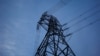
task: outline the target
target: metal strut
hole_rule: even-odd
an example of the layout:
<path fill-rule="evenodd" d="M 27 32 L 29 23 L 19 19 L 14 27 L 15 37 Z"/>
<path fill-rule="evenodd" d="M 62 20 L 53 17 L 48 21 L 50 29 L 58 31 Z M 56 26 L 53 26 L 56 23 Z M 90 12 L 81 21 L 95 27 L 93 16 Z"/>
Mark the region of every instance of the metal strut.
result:
<path fill-rule="evenodd" d="M 37 56 L 76 56 L 68 44 L 64 38 L 62 26 L 58 20 L 56 19 L 57 18 L 51 15 L 48 15 L 46 11 L 42 16 L 39 22 L 38 21 L 38 25 L 42 26 L 45 30 L 46 29 L 47 32 L 45 36 L 38 49 L 37 50 L 36 54 L 34 55 Z"/>

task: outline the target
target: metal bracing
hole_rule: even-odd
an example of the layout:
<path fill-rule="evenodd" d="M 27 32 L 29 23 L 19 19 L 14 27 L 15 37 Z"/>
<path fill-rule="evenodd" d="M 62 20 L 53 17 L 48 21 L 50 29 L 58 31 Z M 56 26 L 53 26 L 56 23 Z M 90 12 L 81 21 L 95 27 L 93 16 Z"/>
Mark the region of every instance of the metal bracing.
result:
<path fill-rule="evenodd" d="M 39 26 L 37 27 L 42 26 L 47 32 L 45 36 L 38 49 L 37 50 L 36 54 L 34 55 L 37 56 L 76 56 L 66 41 L 64 37 L 62 26 L 58 20 L 56 19 L 57 18 L 51 15 L 49 15 L 45 12 L 42 16 L 39 22 L 38 23 Z"/>

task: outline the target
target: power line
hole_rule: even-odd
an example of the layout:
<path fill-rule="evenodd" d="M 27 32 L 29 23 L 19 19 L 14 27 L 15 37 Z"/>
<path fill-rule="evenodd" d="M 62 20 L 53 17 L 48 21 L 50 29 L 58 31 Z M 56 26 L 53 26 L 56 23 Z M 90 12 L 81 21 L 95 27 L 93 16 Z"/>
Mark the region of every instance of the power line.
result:
<path fill-rule="evenodd" d="M 84 29 L 85 28 L 86 28 L 94 24 L 99 21 L 100 21 L 100 17 L 99 19 L 97 19 L 94 21 L 78 29 L 73 32 L 74 33 L 76 33 Z"/>
<path fill-rule="evenodd" d="M 60 0 L 60 1 L 49 9 L 47 10 L 48 14 L 52 14 L 56 12 L 57 11 L 62 8 L 70 2 L 72 0 Z"/>
<path fill-rule="evenodd" d="M 100 10 L 97 11 L 86 17 L 78 21 L 69 27 L 72 27 L 88 19 L 92 16 L 93 16 L 100 12 Z"/>
<path fill-rule="evenodd" d="M 94 21 L 90 23 L 89 23 L 86 25 L 70 33 L 65 36 L 66 37 L 72 36 L 74 34 L 90 26 L 94 24 L 95 24 L 95 23 L 100 21 L 100 17 L 99 19 L 97 19 Z M 67 40 L 70 41 L 71 37 Z"/>
<path fill-rule="evenodd" d="M 100 10 L 97 11 L 86 17 L 80 20 L 74 24 L 69 27 L 65 28 L 65 30 L 67 30 L 73 26 L 77 25 L 78 23 L 82 23 L 81 22 L 86 20 L 90 18 L 89 17 L 93 16 L 98 13 L 100 12 Z M 99 6 L 99 4 L 86 11 L 79 16 L 71 20 L 67 23 L 66 23 L 61 26 L 65 26 L 66 25 L 79 18 L 83 15 L 89 12 L 90 11 L 91 11 L 97 7 Z M 79 29 L 77 29 L 77 30 L 73 32 L 66 35 L 65 37 L 71 36 L 73 33 L 77 31 L 77 33 Z M 81 27 L 80 30 L 84 29 L 85 27 L 85 25 L 82 29 Z M 92 24 L 94 22 L 89 23 Z M 70 40 L 69 38 L 68 42 Z M 86 26 L 88 26 L 87 24 Z"/>
<path fill-rule="evenodd" d="M 72 19 L 68 22 L 64 24 L 63 25 L 63 26 L 68 24 L 78 19 L 87 13 L 99 7 L 100 5 L 100 4 L 98 4 L 93 7 L 84 12 L 78 16 Z"/>
<path fill-rule="evenodd" d="M 90 17 L 95 15 L 100 12 L 100 10 L 97 11 L 86 17 L 78 21 L 72 25 L 62 30 L 68 30 L 68 29 L 73 27 L 82 22 L 88 19 L 90 19 Z M 66 25 L 65 23 L 64 25 Z"/>

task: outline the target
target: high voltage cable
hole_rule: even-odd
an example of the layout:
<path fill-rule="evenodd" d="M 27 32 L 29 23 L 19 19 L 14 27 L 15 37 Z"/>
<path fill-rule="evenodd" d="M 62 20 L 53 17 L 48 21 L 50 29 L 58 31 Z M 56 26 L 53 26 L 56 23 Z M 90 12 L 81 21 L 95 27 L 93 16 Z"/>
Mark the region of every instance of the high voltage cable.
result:
<path fill-rule="evenodd" d="M 95 9 L 100 6 L 100 4 L 98 4 L 93 7 L 84 12 L 78 16 L 68 22 L 69 23 L 70 23 L 75 20 L 79 18 L 89 12 L 93 10 L 94 9 Z"/>
<path fill-rule="evenodd" d="M 84 26 L 72 32 L 65 36 L 69 36 L 78 32 L 84 29 L 85 28 L 86 28 L 94 24 L 95 24 L 95 23 L 100 21 L 100 17 L 99 19 L 94 20 L 96 21 L 91 22 Z"/>
<path fill-rule="evenodd" d="M 75 20 L 79 19 L 82 15 L 85 15 L 87 13 L 95 9 L 95 8 L 98 8 L 100 6 L 100 4 L 98 4 L 90 9 L 82 13 L 82 14 L 69 21 L 70 21 L 64 24 L 63 24 L 63 26 L 68 24 Z M 75 31 L 66 35 L 66 37 L 71 36 L 73 33 L 78 32 L 78 30 L 80 31 L 81 30 L 87 27 L 85 27 L 89 25 L 90 26 L 90 24 L 92 25 L 92 24 L 94 24 L 95 22 L 100 21 L 100 19 L 93 22 L 92 22 L 82 27 L 82 28 L 80 28 Z M 75 25 L 78 24 L 78 23 L 87 19 L 91 16 L 99 12 L 100 12 L 100 10 L 95 12 L 94 13 L 84 18 L 73 25 Z M 70 27 L 66 28 L 65 30 L 68 30 Z M 67 40 L 69 41 L 70 39 Z M 72 27 L 72 26 L 71 27 Z"/>
<path fill-rule="evenodd" d="M 78 29 L 73 32 L 66 35 L 65 37 L 67 37 L 71 36 L 76 33 L 84 29 L 85 28 L 90 26 L 94 24 L 99 21 L 100 21 L 100 18 L 96 20 L 90 23 L 89 23 L 86 25 Z M 80 20 L 74 24 L 67 28 L 65 29 L 68 29 L 73 26 L 74 26 L 79 23 L 81 23 L 81 22 L 86 20 L 90 18 L 89 17 L 93 16 L 100 12 L 100 10 L 97 11 L 86 17 Z M 71 38 L 72 37 L 70 37 L 67 42 L 69 42 Z"/>
<path fill-rule="evenodd" d="M 68 22 L 64 24 L 63 25 L 63 26 L 68 24 L 72 22 L 73 21 L 77 20 L 78 19 L 82 16 L 91 11 L 99 7 L 100 5 L 100 4 L 97 4 L 97 5 L 89 9 L 78 16 L 72 19 Z"/>
<path fill-rule="evenodd" d="M 74 24 L 69 27 L 72 27 L 88 19 L 90 19 L 90 17 L 95 15 L 100 12 L 100 10 L 97 11 L 86 17 L 78 21 Z"/>
<path fill-rule="evenodd" d="M 74 34 L 84 29 L 85 28 L 86 28 L 94 24 L 95 24 L 95 23 L 100 21 L 100 18 L 96 20 L 90 23 L 89 23 L 86 25 L 70 33 L 65 36 L 66 37 L 72 36 Z M 67 42 L 69 42 L 71 38 L 72 37 L 70 37 Z"/>
<path fill-rule="evenodd" d="M 57 11 L 62 8 L 70 2 L 72 0 L 60 0 L 60 1 L 49 9 L 47 10 L 48 14 L 52 14 L 56 12 Z"/>
<path fill-rule="evenodd" d="M 90 17 L 95 15 L 100 12 L 100 10 L 97 11 L 86 17 L 78 21 L 72 25 L 62 30 L 68 30 L 68 29 L 73 27 L 74 26 L 75 26 L 80 23 L 88 19 L 90 19 Z"/>
<path fill-rule="evenodd" d="M 84 29 L 85 28 L 90 26 L 94 24 L 99 21 L 100 21 L 100 18 L 96 20 L 80 28 L 73 32 L 74 33 L 78 32 Z"/>

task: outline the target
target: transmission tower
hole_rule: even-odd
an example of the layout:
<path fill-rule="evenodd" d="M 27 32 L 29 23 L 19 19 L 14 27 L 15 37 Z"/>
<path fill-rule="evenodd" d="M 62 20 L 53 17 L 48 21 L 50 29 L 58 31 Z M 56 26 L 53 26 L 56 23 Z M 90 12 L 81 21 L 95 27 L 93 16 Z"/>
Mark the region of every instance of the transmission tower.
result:
<path fill-rule="evenodd" d="M 66 41 L 64 37 L 65 37 L 63 33 L 64 31 L 62 28 L 62 26 L 58 20 L 57 19 L 57 18 L 52 15 L 48 15 L 47 12 L 45 12 L 40 19 L 40 22 L 39 20 L 37 28 L 38 30 L 41 25 L 47 32 L 45 36 L 38 49 L 37 50 L 36 54 L 34 55 L 37 56 L 76 56 Z"/>

